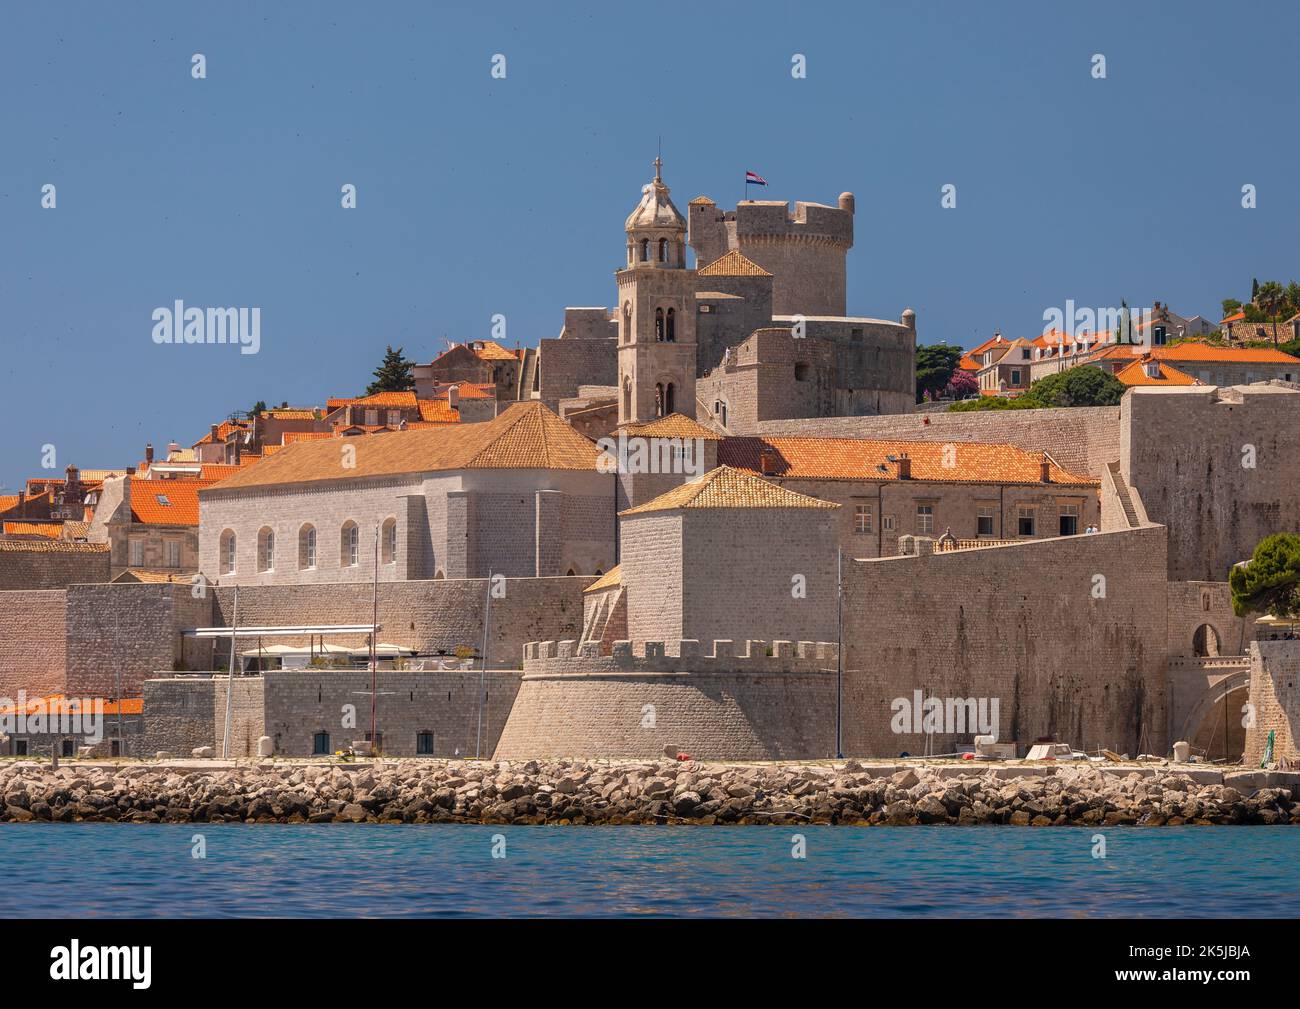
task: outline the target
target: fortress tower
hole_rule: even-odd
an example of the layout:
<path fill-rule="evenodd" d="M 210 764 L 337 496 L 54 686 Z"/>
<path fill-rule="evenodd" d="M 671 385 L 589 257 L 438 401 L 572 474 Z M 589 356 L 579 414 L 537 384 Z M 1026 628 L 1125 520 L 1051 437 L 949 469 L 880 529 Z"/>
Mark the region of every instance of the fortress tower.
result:
<path fill-rule="evenodd" d="M 773 315 L 846 316 L 846 253 L 853 246 L 855 202 L 853 193 L 841 193 L 837 206 L 798 201 L 792 216 L 787 201 L 741 201 L 733 212 L 724 212 L 705 196 L 690 201 L 690 246 L 695 250 L 700 267 L 735 249 L 773 275 Z"/>
<path fill-rule="evenodd" d="M 655 158 L 655 179 L 643 189 L 641 201 L 626 221 L 627 266 L 616 274 L 618 289 L 618 423 L 646 422 L 673 412 L 695 417 L 696 337 L 694 271 L 686 269 L 685 250 L 686 222 L 671 201 L 668 189 L 661 177 L 661 159 Z"/>

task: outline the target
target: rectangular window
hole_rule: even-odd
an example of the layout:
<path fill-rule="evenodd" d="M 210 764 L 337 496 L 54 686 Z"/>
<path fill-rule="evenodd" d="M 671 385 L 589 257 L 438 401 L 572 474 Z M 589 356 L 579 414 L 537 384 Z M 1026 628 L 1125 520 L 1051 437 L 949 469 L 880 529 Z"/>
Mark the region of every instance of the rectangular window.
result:
<path fill-rule="evenodd" d="M 1063 505 L 1061 509 L 1059 524 L 1059 535 L 1064 536 L 1076 535 L 1078 531 L 1077 526 L 1079 511 L 1079 505 Z"/>
<path fill-rule="evenodd" d="M 181 545 L 179 541 L 172 540 L 166 542 L 165 546 L 166 550 L 166 566 L 178 569 L 181 565 Z"/>
<path fill-rule="evenodd" d="M 1158 326 L 1154 328 L 1153 342 L 1155 346 L 1164 346 L 1166 343 L 1166 329 L 1162 326 Z"/>
<path fill-rule="evenodd" d="M 28 741 L 24 739 L 20 739 L 14 741 L 14 754 L 17 756 L 28 756 Z"/>
<path fill-rule="evenodd" d="M 1035 510 L 1031 507 L 1020 507 L 1018 510 L 1018 535 L 1024 537 L 1031 537 L 1035 535 Z"/>
<path fill-rule="evenodd" d="M 891 515 L 884 515 L 882 518 L 882 529 L 886 532 L 893 532 L 895 529 L 895 516 Z"/>
<path fill-rule="evenodd" d="M 330 755 L 330 740 L 329 733 L 325 731 L 321 731 L 314 734 L 313 739 L 313 755 Z"/>
<path fill-rule="evenodd" d="M 305 536 L 305 567 L 314 569 L 316 566 L 316 530 L 313 528 L 308 530 Z"/>
<path fill-rule="evenodd" d="M 133 567 L 141 567 L 144 563 L 144 544 L 142 540 L 131 540 L 129 546 L 129 564 Z"/>
<path fill-rule="evenodd" d="M 994 509 L 991 507 L 980 507 L 978 510 L 977 523 L 977 537 L 992 537 L 994 534 Z"/>
<path fill-rule="evenodd" d="M 75 741 L 72 739 L 63 739 L 61 742 L 61 756 L 69 758 L 75 756 Z"/>
<path fill-rule="evenodd" d="M 873 514 L 871 505 L 855 505 L 854 525 L 855 533 L 864 534 L 873 532 Z"/>
<path fill-rule="evenodd" d="M 368 426 L 377 426 L 379 413 L 377 409 L 371 409 L 367 408 L 365 412 L 365 424 Z"/>
<path fill-rule="evenodd" d="M 1016 387 L 1021 384 L 1021 371 L 1017 370 L 1011 370 L 1011 386 Z"/>
<path fill-rule="evenodd" d="M 932 534 L 934 528 L 933 505 L 918 505 L 916 510 L 917 520 L 917 530 L 918 534 Z"/>
<path fill-rule="evenodd" d="M 417 733 L 416 748 L 417 755 L 433 755 L 434 749 L 434 734 L 430 731 L 422 731 Z"/>
<path fill-rule="evenodd" d="M 395 427 L 400 426 L 401 422 L 401 411 L 396 409 L 392 409 L 388 411 L 388 425 Z"/>

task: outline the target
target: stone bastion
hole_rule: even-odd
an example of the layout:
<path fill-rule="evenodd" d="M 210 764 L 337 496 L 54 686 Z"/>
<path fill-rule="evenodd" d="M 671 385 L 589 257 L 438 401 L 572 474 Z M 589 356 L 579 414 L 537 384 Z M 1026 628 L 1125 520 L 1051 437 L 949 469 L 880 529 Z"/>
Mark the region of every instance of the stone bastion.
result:
<path fill-rule="evenodd" d="M 495 759 L 550 757 L 590 757 L 661 758 L 668 748 L 697 759 L 762 760 L 817 759 L 835 755 L 836 644 L 806 641 L 714 640 L 708 652 L 699 640 L 631 642 L 615 641 L 606 655 L 598 642 L 546 641 L 525 644 L 521 686 L 496 749 Z"/>

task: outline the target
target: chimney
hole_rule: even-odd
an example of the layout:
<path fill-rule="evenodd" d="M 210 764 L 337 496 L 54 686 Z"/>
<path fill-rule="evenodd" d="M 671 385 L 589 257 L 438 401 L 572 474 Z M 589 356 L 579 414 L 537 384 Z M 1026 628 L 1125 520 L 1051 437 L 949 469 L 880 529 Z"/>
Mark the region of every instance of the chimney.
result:
<path fill-rule="evenodd" d="M 905 453 L 899 455 L 897 462 L 898 470 L 898 479 L 905 480 L 911 479 L 911 458 Z"/>
<path fill-rule="evenodd" d="M 154 458 L 154 450 L 151 443 L 147 443 L 145 449 L 145 462 L 151 465 Z"/>
<path fill-rule="evenodd" d="M 173 441 L 168 444 L 168 453 L 169 459 L 181 450 L 181 445 Z"/>
<path fill-rule="evenodd" d="M 26 491 L 21 489 L 18 493 L 18 499 L 19 517 L 22 518 L 26 517 Z"/>
<path fill-rule="evenodd" d="M 219 431 L 220 429 L 218 424 L 212 424 L 210 428 L 210 436 L 213 444 L 219 444 Z"/>
<path fill-rule="evenodd" d="M 134 476 L 136 472 L 136 468 L 133 466 L 127 466 L 125 469 L 125 473 L 127 477 Z"/>
<path fill-rule="evenodd" d="M 769 446 L 765 446 L 760 453 L 760 470 L 763 475 L 771 475 L 776 472 L 777 460 L 775 450 Z"/>
<path fill-rule="evenodd" d="M 453 385 L 448 388 L 448 403 L 450 408 L 457 411 L 459 407 L 459 386 Z"/>
<path fill-rule="evenodd" d="M 1044 452 L 1040 464 L 1040 481 L 1046 483 L 1051 483 L 1050 461 L 1047 454 Z"/>

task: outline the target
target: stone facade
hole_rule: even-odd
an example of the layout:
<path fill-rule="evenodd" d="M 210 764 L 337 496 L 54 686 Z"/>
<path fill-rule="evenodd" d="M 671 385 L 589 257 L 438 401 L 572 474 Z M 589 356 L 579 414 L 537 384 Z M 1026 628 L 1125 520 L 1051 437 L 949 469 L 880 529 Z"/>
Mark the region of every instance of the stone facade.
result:
<path fill-rule="evenodd" d="M 1140 388 L 1127 393 L 1121 405 L 1119 467 L 1129 485 L 1139 491 L 1151 521 L 1169 526 L 1169 579 L 1223 581 L 1232 565 L 1251 556 L 1258 542 L 1273 533 L 1300 530 L 1300 496 L 1297 492 L 1297 476 L 1300 472 L 1300 393 L 1279 387 L 1258 385 L 1225 389 L 1210 387 Z"/>
<path fill-rule="evenodd" d="M 0 591 L 17 590 L 60 589 L 72 584 L 84 582 L 107 582 L 110 578 L 111 565 L 108 547 L 98 544 L 48 540 L 41 538 L 21 538 L 0 536 Z"/>
<path fill-rule="evenodd" d="M 920 690 L 925 697 L 999 699 L 999 740 L 1026 742 L 1051 734 L 1081 749 L 1164 753 L 1167 745 L 1167 714 L 1164 682 L 1167 633 L 1165 602 L 1166 530 L 1155 528 L 1044 540 L 995 548 L 851 562 L 845 570 L 846 753 L 880 755 L 926 752 L 926 734 L 893 732 L 893 702 Z M 936 732 L 929 740 L 930 753 L 950 753 L 958 743 L 970 743 L 974 733 Z"/>
<path fill-rule="evenodd" d="M 1255 766 L 1263 759 L 1269 732 L 1275 732 L 1273 760 L 1300 761 L 1300 640 L 1266 640 L 1253 642 L 1250 648 L 1250 675 L 1248 723 L 1246 733 L 1244 762 Z"/>
<path fill-rule="evenodd" d="M 25 690 L 30 698 L 63 692 L 66 686 L 66 626 L 67 590 L 0 591 L 0 697 L 15 699 L 19 690 Z"/>

